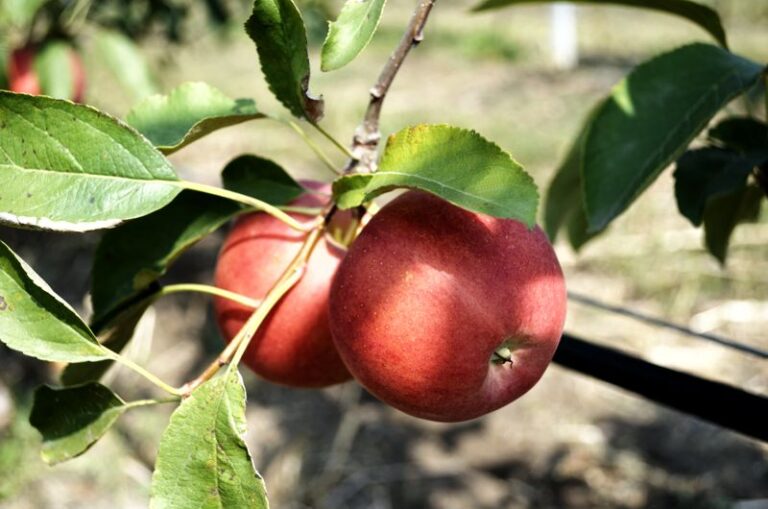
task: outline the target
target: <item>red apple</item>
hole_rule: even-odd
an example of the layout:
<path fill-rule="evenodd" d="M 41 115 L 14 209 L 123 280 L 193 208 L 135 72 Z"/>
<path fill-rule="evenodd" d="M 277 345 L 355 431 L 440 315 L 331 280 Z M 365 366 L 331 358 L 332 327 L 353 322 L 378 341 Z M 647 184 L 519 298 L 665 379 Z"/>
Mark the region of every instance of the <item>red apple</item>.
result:
<path fill-rule="evenodd" d="M 72 50 L 71 54 L 72 80 L 72 101 L 79 103 L 83 102 L 86 85 L 86 77 L 82 61 L 77 51 Z"/>
<path fill-rule="evenodd" d="M 411 191 L 390 202 L 371 220 L 349 250 L 336 275 L 331 292 L 330 310 L 331 328 L 338 351 L 354 377 L 376 397 L 408 414 L 437 421 L 452 422 L 476 418 L 507 404 L 524 394 L 539 380 L 554 355 L 564 325 L 566 296 L 563 274 L 551 245 L 540 228 L 529 229 L 519 221 L 469 212 L 428 193 Z"/>
<path fill-rule="evenodd" d="M 41 93 L 40 84 L 34 69 L 34 64 L 36 53 L 35 49 L 31 46 L 26 46 L 12 50 L 8 63 L 8 81 L 10 90 L 14 92 L 36 95 Z"/>
<path fill-rule="evenodd" d="M 332 340 L 328 320 L 328 301 L 331 282 L 337 268 L 345 253 L 343 249 L 324 238 L 318 244 L 310 257 L 304 276 L 274 308 L 252 340 L 243 359 L 246 365 L 267 380 L 280 384 L 297 387 L 322 387 L 349 380 L 351 376 L 339 357 Z M 215 285 L 257 299 L 263 299 L 299 251 L 306 234 L 294 230 L 280 221 L 264 213 L 253 213 L 239 217 L 224 243 L 216 266 Z M 215 302 L 215 315 L 224 338 L 229 342 L 241 328 L 253 310 L 227 299 L 217 298 Z M 324 206 L 330 198 L 317 194 L 305 194 L 292 204 L 300 206 L 317 207 Z M 310 221 L 310 217 L 293 213 L 295 219 Z M 318 188 L 317 183 L 311 184 L 304 183 L 306 187 Z M 329 190 L 324 185 L 321 190 Z"/>

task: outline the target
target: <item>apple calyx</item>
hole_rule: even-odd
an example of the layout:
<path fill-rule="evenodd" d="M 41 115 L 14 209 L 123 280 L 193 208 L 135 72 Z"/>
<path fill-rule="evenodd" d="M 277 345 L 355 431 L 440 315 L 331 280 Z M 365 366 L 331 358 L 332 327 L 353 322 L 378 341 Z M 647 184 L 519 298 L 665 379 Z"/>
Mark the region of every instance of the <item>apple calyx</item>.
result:
<path fill-rule="evenodd" d="M 499 345 L 499 346 L 492 354 L 490 360 L 491 363 L 499 365 L 512 364 L 514 363 L 512 358 L 513 348 L 513 344 L 511 340 L 506 340 Z"/>

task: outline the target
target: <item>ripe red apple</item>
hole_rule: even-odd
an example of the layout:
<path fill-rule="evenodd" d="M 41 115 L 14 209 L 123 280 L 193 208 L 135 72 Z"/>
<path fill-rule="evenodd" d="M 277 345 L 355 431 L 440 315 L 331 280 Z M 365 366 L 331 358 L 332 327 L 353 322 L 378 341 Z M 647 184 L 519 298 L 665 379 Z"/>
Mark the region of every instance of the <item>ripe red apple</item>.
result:
<path fill-rule="evenodd" d="M 7 72 L 10 91 L 34 95 L 39 95 L 41 92 L 40 84 L 34 69 L 34 62 L 36 54 L 34 47 L 30 46 L 26 46 L 12 50 L 8 63 L 8 68 Z"/>
<path fill-rule="evenodd" d="M 501 219 L 464 210 L 432 195 L 412 190 L 389 203 L 374 216 L 348 251 L 332 285 L 330 305 L 331 328 L 338 351 L 355 378 L 375 396 L 394 407 L 415 416 L 438 421 L 451 422 L 473 419 L 503 406 L 525 393 L 539 380 L 553 356 L 564 326 L 566 294 L 563 274 L 551 245 L 540 228 L 529 229 L 517 220 Z"/>
<path fill-rule="evenodd" d="M 44 92 L 35 68 L 35 61 L 37 54 L 37 47 L 28 45 L 12 51 L 8 63 L 8 75 L 9 89 L 14 92 L 39 95 Z M 77 103 L 83 101 L 86 84 L 85 73 L 80 56 L 74 49 L 70 49 L 71 73 L 72 85 L 70 99 Z"/>
<path fill-rule="evenodd" d="M 339 357 L 332 340 L 328 320 L 328 301 L 331 282 L 337 268 L 345 253 L 344 249 L 324 239 L 320 240 L 312 254 L 302 278 L 274 308 L 252 340 L 243 359 L 246 365 L 269 381 L 295 387 L 322 387 L 349 380 L 351 376 Z M 253 213 L 239 217 L 225 241 L 216 264 L 215 285 L 257 299 L 263 299 L 299 251 L 306 234 L 294 230 L 280 221 L 264 213 Z M 230 342 L 254 310 L 227 299 L 217 298 L 214 304 L 216 318 L 224 338 Z M 299 206 L 318 207 L 325 205 L 329 198 L 316 194 L 305 194 L 292 203 Z M 307 187 L 328 191 L 328 186 L 321 186 L 316 183 L 303 183 Z M 292 213 L 293 218 L 309 221 L 311 217 Z"/>

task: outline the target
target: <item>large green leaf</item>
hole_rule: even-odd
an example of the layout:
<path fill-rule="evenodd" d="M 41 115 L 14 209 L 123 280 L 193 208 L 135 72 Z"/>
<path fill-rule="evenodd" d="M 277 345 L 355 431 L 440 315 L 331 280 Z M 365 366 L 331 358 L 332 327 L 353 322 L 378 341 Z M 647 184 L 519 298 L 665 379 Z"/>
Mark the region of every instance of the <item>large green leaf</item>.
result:
<path fill-rule="evenodd" d="M 117 309 L 112 313 L 108 314 L 92 324 L 92 328 L 98 335 L 99 342 L 105 347 L 114 352 L 120 353 L 133 337 L 136 327 L 144 313 L 154 300 L 151 292 L 149 295 L 138 298 L 136 302 Z M 68 364 L 60 375 L 60 382 L 66 386 L 71 386 L 98 381 L 113 364 L 114 360 L 105 360 L 97 362 L 77 363 Z"/>
<path fill-rule="evenodd" d="M 308 92 L 310 73 L 307 45 L 306 32 L 300 12 L 292 0 L 255 0 L 252 14 L 246 23 L 246 32 L 256 44 L 262 70 L 271 90 L 292 114 L 298 117 L 304 117 L 313 122 L 317 121 L 323 116 L 323 100 L 310 97 Z"/>
<path fill-rule="evenodd" d="M 181 85 L 166 95 L 154 95 L 146 98 L 132 109 L 127 116 L 126 121 L 143 134 L 157 147 L 166 154 L 174 152 L 202 137 L 216 130 L 254 119 L 265 118 L 263 114 L 259 113 L 252 99 L 231 99 L 218 90 L 205 83 L 196 82 Z"/>
<path fill-rule="evenodd" d="M 16 256 L 8 246 L 0 241 L 0 340 L 12 349 L 43 360 L 66 362 L 82 362 L 99 360 L 108 358 L 107 352 L 99 344 L 93 334 L 68 304 L 55 294 L 45 282 L 22 260 Z"/>
<path fill-rule="evenodd" d="M 378 169 L 375 173 L 344 176 L 334 182 L 333 189 L 339 208 L 355 207 L 383 193 L 396 188 L 414 188 L 428 191 L 464 208 L 495 216 L 516 219 L 533 226 L 538 200 L 538 191 L 532 179 L 510 155 L 494 144 L 473 131 L 445 125 L 420 125 L 402 130 L 389 138 Z"/>
<path fill-rule="evenodd" d="M 731 235 L 738 223 L 755 221 L 759 216 L 760 208 L 765 195 L 758 186 L 748 185 L 731 193 L 717 195 L 708 201 L 703 219 L 705 234 L 705 244 L 709 252 L 724 265 Z"/>
<path fill-rule="evenodd" d="M 586 135 L 582 165 L 586 211 L 590 232 L 600 231 L 629 206 L 663 169 L 678 157 L 718 111 L 732 99 L 755 84 L 763 71 L 760 65 L 712 45 L 692 44 L 675 50 L 639 65 L 620 83 L 598 109 Z"/>
<path fill-rule="evenodd" d="M 169 162 L 140 135 L 115 119 L 89 107 L 44 97 L 35 97 L 0 91 L 0 174 L 3 184 L 0 188 L 0 221 L 20 226 L 67 231 L 78 231 L 113 226 L 122 220 L 144 215 L 160 208 L 172 200 L 182 188 Z"/>
<path fill-rule="evenodd" d="M 245 389 L 237 369 L 230 369 L 223 375 L 206 382 L 193 392 L 174 413 L 160 443 L 152 485 L 151 509 L 176 509 L 197 508 L 201 509 L 244 508 L 255 509 L 268 507 L 265 487 L 262 479 L 254 469 L 251 458 L 243 438 L 246 432 L 245 411 Z"/>
<path fill-rule="evenodd" d="M 580 171 L 580 167 L 584 137 L 584 131 L 582 131 L 573 144 L 563 162 L 556 173 L 546 192 L 544 211 L 544 225 L 548 236 L 552 242 L 562 229 L 566 230 L 570 244 L 577 251 L 596 234 L 587 233 L 587 226 L 582 197 L 582 185 Z"/>
<path fill-rule="evenodd" d="M 93 268 L 91 290 L 95 321 L 99 321 L 108 313 L 146 289 L 164 274 L 173 261 L 196 242 L 224 224 L 234 215 L 243 210 L 242 206 L 229 200 L 192 191 L 184 191 L 168 206 L 147 216 L 126 223 L 105 233 L 96 251 Z"/>
<path fill-rule="evenodd" d="M 122 87 L 132 94 L 134 100 L 140 100 L 150 95 L 157 93 L 157 87 L 151 73 L 148 65 L 140 50 L 131 39 L 119 32 L 107 30 L 100 30 L 97 34 L 97 48 L 102 59 Z"/>
<path fill-rule="evenodd" d="M 713 9 L 695 2 L 686 0 L 570 0 L 574 3 L 610 4 L 631 7 L 637 7 L 655 10 L 683 17 L 696 24 L 708 32 L 723 46 L 727 46 L 726 35 L 718 13 Z M 549 3 L 554 0 L 485 0 L 472 10 L 478 11 L 521 4 L 540 3 Z"/>
<path fill-rule="evenodd" d="M 45 45 L 38 54 L 35 60 L 35 70 L 38 76 L 43 94 L 60 99 L 70 99 L 74 97 L 75 87 L 75 77 L 73 71 L 73 48 L 64 41 L 54 41 Z"/>
<path fill-rule="evenodd" d="M 44 461 L 49 464 L 54 464 L 74 458 L 84 453 L 109 430 L 122 413 L 129 408 L 121 399 L 105 386 L 96 383 L 70 388 L 57 388 L 42 386 L 37 389 L 34 396 L 34 402 L 29 421 L 42 434 L 43 442 L 41 454 Z"/>
<path fill-rule="evenodd" d="M 354 59 L 369 43 L 372 38 L 379 23 L 386 0 L 347 0 L 336 21 L 330 24 L 328 33 L 322 48 L 321 59 L 321 70 L 330 71 L 343 67 Z"/>

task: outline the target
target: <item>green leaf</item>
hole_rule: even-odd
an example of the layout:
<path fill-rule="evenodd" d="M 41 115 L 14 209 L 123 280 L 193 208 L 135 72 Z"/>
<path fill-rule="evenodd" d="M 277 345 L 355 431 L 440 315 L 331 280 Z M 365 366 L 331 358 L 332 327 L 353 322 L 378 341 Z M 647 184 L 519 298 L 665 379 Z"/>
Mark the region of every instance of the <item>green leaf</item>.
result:
<path fill-rule="evenodd" d="M 43 94 L 60 99 L 71 99 L 74 95 L 75 87 L 72 58 L 74 58 L 72 46 L 62 41 L 54 41 L 45 45 L 35 58 L 35 70 L 39 78 Z"/>
<path fill-rule="evenodd" d="M 191 191 L 184 191 L 168 206 L 152 214 L 124 224 L 105 233 L 96 250 L 92 274 L 92 300 L 94 311 L 94 321 L 100 321 L 105 315 L 144 291 L 165 273 L 170 265 L 185 251 L 195 243 L 220 227 L 236 214 L 244 210 L 241 205 L 226 199 Z"/>
<path fill-rule="evenodd" d="M 0 91 L 0 173 L 3 183 L 0 187 L 0 221 L 10 225 L 67 231 L 82 231 L 113 226 L 122 220 L 144 215 L 160 208 L 172 200 L 180 191 L 180 184 L 170 163 L 140 135 L 115 119 L 90 107 L 44 97 L 36 97 Z"/>
<path fill-rule="evenodd" d="M 7 15 L 9 22 L 17 27 L 28 27 L 36 13 L 47 0 L 2 0 L 0 3 L 3 13 Z"/>
<path fill-rule="evenodd" d="M 554 241 L 560 231 L 565 228 L 570 243 L 574 250 L 578 251 L 584 244 L 593 238 L 596 234 L 587 233 L 587 226 L 582 197 L 582 185 L 580 171 L 580 167 L 584 137 L 583 130 L 570 149 L 565 159 L 557 171 L 547 190 L 545 199 L 544 218 L 545 229 L 551 241 Z"/>
<path fill-rule="evenodd" d="M 100 343 L 106 348 L 116 353 L 120 353 L 133 337 L 135 329 L 144 313 L 154 301 L 151 294 L 149 297 L 140 298 L 137 302 L 119 309 L 103 318 L 100 322 L 94 322 L 91 328 L 98 334 Z M 60 382 L 66 386 L 71 386 L 98 381 L 108 370 L 115 361 L 109 360 L 97 361 L 99 362 L 77 363 L 67 364 L 60 376 Z"/>
<path fill-rule="evenodd" d="M 16 256 L 8 246 L 0 241 L 0 340 L 10 348 L 41 360 L 65 362 L 85 362 L 109 358 L 105 351 L 98 343 L 93 334 L 68 304 L 55 294 L 45 282 L 22 260 Z"/>
<path fill-rule="evenodd" d="M 321 59 L 321 69 L 326 72 L 341 68 L 351 62 L 370 42 L 378 26 L 386 0 L 347 0 L 336 21 L 330 24 L 328 33 L 322 48 Z"/>
<path fill-rule="evenodd" d="M 692 43 L 639 65 L 620 83 L 598 109 L 586 136 L 582 166 L 586 210 L 590 232 L 600 231 L 629 206 L 666 166 L 678 157 L 718 111 L 736 96 L 755 84 L 762 73 L 762 66 L 714 46 Z"/>
<path fill-rule="evenodd" d="M 757 186 L 749 185 L 729 194 L 719 195 L 708 201 L 703 219 L 705 234 L 705 244 L 709 252 L 719 260 L 721 264 L 725 263 L 731 234 L 739 223 L 754 221 L 758 218 L 762 201 L 764 197 L 763 191 Z"/>
<path fill-rule="evenodd" d="M 265 118 L 263 114 L 258 112 L 254 102 L 249 99 L 230 99 L 218 90 L 204 83 L 184 83 L 166 95 L 154 95 L 146 98 L 128 113 L 126 121 L 143 134 L 157 147 L 166 154 L 172 153 L 216 130 L 254 119 Z"/>
<path fill-rule="evenodd" d="M 140 50 L 131 39 L 119 32 L 107 30 L 99 30 L 96 35 L 97 49 L 102 59 L 121 86 L 133 96 L 134 100 L 140 100 L 150 95 L 157 93 L 157 87 L 145 59 Z"/>
<path fill-rule="evenodd" d="M 226 189 L 250 196 L 274 205 L 285 205 L 306 191 L 278 164 L 270 160 L 253 155 L 242 155 L 229 162 L 222 172 L 223 185 Z"/>
<path fill-rule="evenodd" d="M 730 117 L 719 122 L 716 126 L 709 130 L 708 136 L 712 141 L 728 148 L 742 152 L 757 150 L 763 151 L 768 149 L 768 125 L 762 121 L 749 117 Z"/>
<path fill-rule="evenodd" d="M 689 0 L 570 0 L 574 3 L 583 3 L 613 5 L 651 9 L 683 17 L 698 25 L 712 35 L 722 46 L 727 47 L 726 36 L 720 17 L 716 11 L 704 5 Z M 486 0 L 472 9 L 476 11 L 485 10 L 521 4 L 540 3 L 549 3 L 554 0 Z"/>
<path fill-rule="evenodd" d="M 263 73 L 270 88 L 275 96 L 294 116 L 307 118 L 310 122 L 316 122 L 323 116 L 323 100 L 312 98 L 308 92 L 310 73 L 307 45 L 306 31 L 300 13 L 293 0 L 255 0 L 252 14 L 246 23 L 246 31 L 256 45 Z"/>
<path fill-rule="evenodd" d="M 530 226 L 534 224 L 539 193 L 532 179 L 512 157 L 497 146 L 473 131 L 444 125 L 421 125 L 404 129 L 390 137 L 376 173 L 345 176 L 334 181 L 333 192 L 340 209 L 355 207 L 389 190 L 406 187 L 428 191 L 464 208 L 499 217 L 518 219 Z"/>
<path fill-rule="evenodd" d="M 77 457 L 85 452 L 108 431 L 116 421 L 129 407 L 107 387 L 95 383 L 77 387 L 67 388 L 55 388 L 41 385 L 35 392 L 33 405 L 29 420 L 31 425 L 41 433 L 43 440 L 41 456 L 45 462 L 52 465 Z"/>
<path fill-rule="evenodd" d="M 245 389 L 237 369 L 230 369 L 223 375 L 206 382 L 193 392 L 172 415 L 170 422 L 161 439 L 152 484 L 151 509 L 165 509 L 198 508 L 202 509 L 239 508 L 257 509 L 269 507 L 262 478 L 254 469 L 251 458 L 243 438 L 246 431 L 245 412 Z"/>
<path fill-rule="evenodd" d="M 742 189 L 746 184 L 747 179 L 754 168 L 768 159 L 768 151 L 758 157 L 748 157 L 733 151 L 710 147 L 688 151 L 677 161 L 677 168 L 674 174 L 675 178 L 675 193 L 680 213 L 691 221 L 695 226 L 699 226 L 704 218 L 705 210 L 708 202 L 719 195 L 732 194 Z"/>

